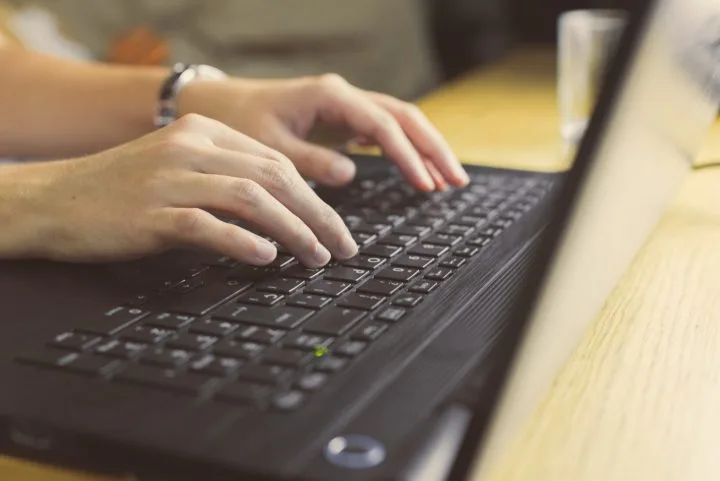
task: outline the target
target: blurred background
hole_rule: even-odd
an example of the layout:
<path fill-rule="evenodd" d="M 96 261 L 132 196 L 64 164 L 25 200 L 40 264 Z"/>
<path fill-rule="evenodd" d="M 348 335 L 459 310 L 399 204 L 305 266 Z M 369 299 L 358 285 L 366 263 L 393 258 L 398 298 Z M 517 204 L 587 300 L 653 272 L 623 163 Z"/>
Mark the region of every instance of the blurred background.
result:
<path fill-rule="evenodd" d="M 0 0 L 0 32 L 27 47 L 62 56 L 137 65 L 167 65 L 177 61 L 215 65 L 235 75 L 250 77 L 283 77 L 336 72 L 360 87 L 385 92 L 409 100 L 422 96 L 439 84 L 472 69 L 498 60 L 512 49 L 525 45 L 554 44 L 557 18 L 562 11 L 580 8 L 620 8 L 629 0 Z"/>

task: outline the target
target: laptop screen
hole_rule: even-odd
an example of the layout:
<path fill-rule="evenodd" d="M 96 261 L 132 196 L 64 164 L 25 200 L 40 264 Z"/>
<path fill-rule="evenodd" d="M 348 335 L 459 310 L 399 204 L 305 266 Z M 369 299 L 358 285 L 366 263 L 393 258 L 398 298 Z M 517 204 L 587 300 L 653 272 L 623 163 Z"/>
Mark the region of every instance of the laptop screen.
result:
<path fill-rule="evenodd" d="M 720 4 L 715 0 L 646 0 L 636 2 L 616 57 L 608 73 L 598 105 L 558 199 L 524 295 L 498 347 L 498 363 L 492 367 L 488 389 L 484 391 L 451 474 L 452 479 L 485 479 L 508 451 L 561 368 L 674 197 L 717 114 L 720 67 Z"/>

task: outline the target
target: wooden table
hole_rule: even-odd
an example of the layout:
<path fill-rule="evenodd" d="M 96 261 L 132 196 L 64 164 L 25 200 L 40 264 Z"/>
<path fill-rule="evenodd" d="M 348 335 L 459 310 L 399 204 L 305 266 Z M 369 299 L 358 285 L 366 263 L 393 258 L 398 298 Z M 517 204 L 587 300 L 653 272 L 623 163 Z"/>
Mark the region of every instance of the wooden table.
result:
<path fill-rule="evenodd" d="M 598 316 L 523 434 L 490 481 L 511 480 L 554 481 L 687 481 L 720 479 L 720 267 L 720 168 L 698 171 L 688 179 L 680 195 Z M 470 162 L 542 170 L 558 170 L 567 166 L 558 136 L 554 89 L 555 79 L 553 55 L 538 51 L 515 55 L 498 66 L 475 73 L 421 101 L 423 108 L 449 139 L 460 157 Z M 100 481 L 106 478 L 59 471 L 0 457 L 0 479 L 18 481 Z M 698 162 L 720 159 L 720 125 Z"/>

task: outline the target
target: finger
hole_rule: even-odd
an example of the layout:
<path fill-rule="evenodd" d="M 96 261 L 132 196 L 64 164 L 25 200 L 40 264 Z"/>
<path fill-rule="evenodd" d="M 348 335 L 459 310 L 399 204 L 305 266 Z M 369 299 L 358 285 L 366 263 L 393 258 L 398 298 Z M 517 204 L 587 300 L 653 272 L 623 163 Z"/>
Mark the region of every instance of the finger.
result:
<path fill-rule="evenodd" d="M 355 177 L 356 167 L 354 162 L 342 154 L 310 143 L 288 134 L 282 136 L 281 150 L 288 155 L 301 173 L 305 176 L 325 185 L 336 187 L 348 184 Z"/>
<path fill-rule="evenodd" d="M 321 118 L 332 123 L 341 122 L 346 124 L 362 136 L 375 140 L 383 150 L 399 167 L 414 186 L 425 191 L 431 191 L 434 186 L 432 179 L 426 169 L 419 154 L 413 146 L 394 117 L 358 90 L 336 76 L 329 76 L 327 80 L 321 84 L 319 105 Z"/>
<path fill-rule="evenodd" d="M 372 92 L 367 94 L 372 99 L 380 106 L 390 112 L 400 125 L 421 155 L 430 159 L 444 177 L 457 187 L 465 186 L 469 181 L 467 174 L 442 135 L 419 109 L 413 105 L 387 95 Z"/>
<path fill-rule="evenodd" d="M 201 209 L 193 208 L 168 208 L 161 211 L 157 224 L 166 243 L 176 246 L 192 246 L 216 251 L 252 265 L 266 265 L 273 261 L 277 254 L 276 248 L 271 243 L 252 233 L 239 227 L 222 221 Z"/>
<path fill-rule="evenodd" d="M 307 225 L 256 182 L 248 179 L 208 174 L 190 174 L 176 184 L 183 193 L 183 198 L 176 205 L 184 207 L 199 207 L 205 209 L 221 211 L 247 221 L 264 233 L 287 247 L 298 260 L 309 267 L 320 267 L 331 261 L 331 255 Z"/>
<path fill-rule="evenodd" d="M 250 179 L 263 186 L 266 190 L 306 224 L 335 257 L 345 259 L 357 254 L 357 246 L 341 218 L 331 207 L 321 200 L 300 175 L 291 162 L 277 153 L 273 154 L 280 160 L 274 160 L 220 149 L 206 156 L 203 162 L 203 171 L 207 173 Z"/>
<path fill-rule="evenodd" d="M 424 162 L 435 184 L 436 190 L 443 191 L 447 190 L 449 186 L 443 177 L 432 162 L 426 159 Z"/>

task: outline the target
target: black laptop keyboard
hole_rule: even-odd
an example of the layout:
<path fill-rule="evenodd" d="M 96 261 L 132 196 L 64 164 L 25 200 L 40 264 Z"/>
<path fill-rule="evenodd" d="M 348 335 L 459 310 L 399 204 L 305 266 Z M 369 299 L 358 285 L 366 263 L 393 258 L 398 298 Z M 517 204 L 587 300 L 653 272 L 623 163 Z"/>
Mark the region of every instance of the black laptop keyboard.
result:
<path fill-rule="evenodd" d="M 424 195 L 409 188 L 399 177 L 363 180 L 341 194 L 352 201 L 337 208 L 360 246 L 360 255 L 346 262 L 335 263 L 321 270 L 302 267 L 282 246 L 272 266 L 260 268 L 243 265 L 227 257 L 208 256 L 181 279 L 169 281 L 155 291 L 148 292 L 58 335 L 39 351 L 20 357 L 19 361 L 99 378 L 102 382 L 127 383 L 192 395 L 201 400 L 212 399 L 286 411 L 294 410 L 362 355 L 369 345 L 406 318 L 435 291 L 534 206 L 546 195 L 550 188 L 549 180 L 505 174 L 475 174 L 468 188 Z"/>

